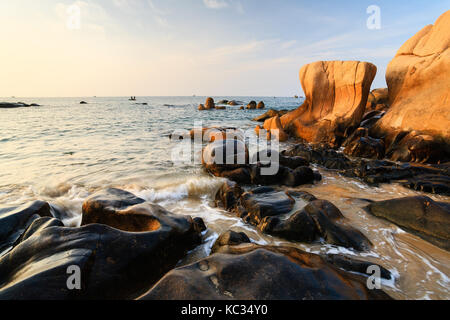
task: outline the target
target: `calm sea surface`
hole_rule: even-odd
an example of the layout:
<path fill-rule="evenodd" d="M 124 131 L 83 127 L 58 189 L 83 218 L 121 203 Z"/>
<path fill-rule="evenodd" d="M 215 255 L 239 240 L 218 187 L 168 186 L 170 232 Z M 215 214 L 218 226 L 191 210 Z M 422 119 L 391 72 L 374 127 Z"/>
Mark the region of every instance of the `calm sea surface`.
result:
<path fill-rule="evenodd" d="M 168 137 L 175 130 L 190 129 L 201 120 L 204 126 L 232 126 L 244 129 L 253 129 L 256 125 L 251 119 L 261 114 L 261 110 L 239 110 L 239 106 L 227 107 L 227 110 L 197 111 L 198 103 L 204 103 L 206 97 L 139 97 L 135 103 L 126 98 L 70 98 L 0 99 L 0 101 L 39 103 L 40 107 L 12 109 L 0 109 L 0 207 L 13 207 L 36 199 L 49 201 L 69 211 L 73 217 L 63 222 L 68 226 L 77 226 L 81 220 L 81 206 L 84 199 L 97 190 L 109 187 L 122 188 L 163 206 L 176 213 L 202 217 L 209 227 L 204 244 L 189 254 L 183 264 L 208 255 L 211 245 L 220 233 L 229 229 L 246 232 L 254 241 L 263 244 L 284 244 L 282 240 L 261 234 L 232 215 L 214 207 L 212 201 L 223 180 L 208 176 L 196 164 L 176 164 L 171 161 L 174 144 Z M 357 180 L 342 177 L 320 169 L 324 177 L 323 181 L 313 186 L 307 186 L 299 188 L 336 204 L 353 225 L 367 235 L 374 245 L 372 252 L 359 253 L 342 248 L 325 244 L 308 245 L 293 244 L 305 250 L 318 253 L 343 253 L 379 263 L 391 270 L 396 276 L 396 281 L 384 282 L 384 289 L 396 299 L 450 299 L 450 254 L 387 222 L 373 217 L 364 212 L 362 208 L 368 204 L 358 199 L 384 200 L 398 197 L 421 194 L 395 184 L 385 185 L 378 188 L 369 187 Z M 222 99 L 243 101 L 246 105 L 250 100 L 264 101 L 267 109 L 295 109 L 301 104 L 302 99 L 255 97 L 214 97 L 217 102 Z M 430 196 L 436 200 L 450 202 L 450 197 Z M 78 103 L 83 100 L 89 103 L 83 106 Z"/>

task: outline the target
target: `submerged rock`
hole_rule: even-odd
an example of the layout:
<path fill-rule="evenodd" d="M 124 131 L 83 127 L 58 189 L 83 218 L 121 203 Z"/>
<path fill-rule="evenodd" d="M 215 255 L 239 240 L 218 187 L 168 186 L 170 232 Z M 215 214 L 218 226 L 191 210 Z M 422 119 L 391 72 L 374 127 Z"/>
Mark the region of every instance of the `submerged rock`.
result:
<path fill-rule="evenodd" d="M 407 230 L 416 234 L 420 237 L 446 250 L 450 250 L 450 203 L 437 202 L 427 197 L 421 197 L 410 197 L 390 200 L 371 203 L 366 209 L 370 213 L 378 217 L 383 218 Z"/>
<path fill-rule="evenodd" d="M 367 290 L 366 278 L 343 270 L 335 266 L 318 255 L 307 253 L 298 249 L 289 247 L 264 247 L 251 244 L 237 246 L 228 246 L 224 253 L 215 254 L 191 265 L 173 270 L 166 275 L 163 279 L 140 299 L 145 300 L 311 300 L 356 300 L 391 299 L 383 290 Z"/>

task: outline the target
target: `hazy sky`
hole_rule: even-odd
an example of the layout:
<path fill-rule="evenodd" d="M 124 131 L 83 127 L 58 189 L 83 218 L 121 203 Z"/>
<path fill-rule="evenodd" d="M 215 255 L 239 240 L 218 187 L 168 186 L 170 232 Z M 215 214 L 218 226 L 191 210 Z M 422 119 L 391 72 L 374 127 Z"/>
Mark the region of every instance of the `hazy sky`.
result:
<path fill-rule="evenodd" d="M 1 68 L 0 96 L 34 97 L 45 96 L 92 96 L 195 95 L 290 96 L 302 93 L 297 73 L 302 65 L 319 60 L 357 60 L 370 61 L 378 66 L 378 74 L 373 87 L 385 86 L 384 78 L 386 66 L 404 42 L 427 24 L 432 24 L 444 12 L 450 8 L 450 0 L 429 1 L 407 0 L 386 1 L 342 0 L 305 1 L 300 0 L 43 0 L 0 0 L 0 64 Z M 381 30 L 371 30 L 366 27 L 369 15 L 366 11 L 371 4 L 381 8 Z M 78 24 L 76 7 L 80 9 L 80 19 Z"/>

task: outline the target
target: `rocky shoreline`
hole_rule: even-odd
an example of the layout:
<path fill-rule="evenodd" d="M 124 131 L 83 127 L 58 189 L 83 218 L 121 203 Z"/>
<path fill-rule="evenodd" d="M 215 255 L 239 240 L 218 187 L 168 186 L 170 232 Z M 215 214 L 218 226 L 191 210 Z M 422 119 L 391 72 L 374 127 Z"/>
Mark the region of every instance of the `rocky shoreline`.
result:
<path fill-rule="evenodd" d="M 299 74 L 306 97 L 304 104 L 291 112 L 271 110 L 253 120 L 265 123 L 256 127 L 256 133 L 270 139 L 291 142 L 290 146 L 277 155 L 279 170 L 271 176 L 261 172 L 272 163 L 263 160 L 262 154 L 250 155 L 245 141 L 239 138 L 229 139 L 225 133 L 229 128 L 216 128 L 216 134 L 210 135 L 207 128 L 201 129 L 202 141 L 208 143 L 203 150 L 203 167 L 206 172 L 225 181 L 213 198 L 216 206 L 240 218 L 245 225 L 261 233 L 293 243 L 312 243 L 332 245 L 359 252 L 370 252 L 373 245 L 363 231 L 353 226 L 337 206 L 301 189 L 303 185 L 313 185 L 322 179 L 317 167 L 360 181 L 371 187 L 384 183 L 398 183 L 408 188 L 430 194 L 450 196 L 450 125 L 449 70 L 450 22 L 450 10 L 432 26 L 428 26 L 403 45 L 387 70 L 388 88 L 369 91 L 377 70 L 372 63 L 355 61 L 320 61 L 304 66 Z M 388 300 L 392 299 L 383 289 L 369 288 L 369 268 L 375 266 L 383 279 L 394 280 L 394 275 L 386 267 L 342 254 L 314 254 L 286 245 L 263 245 L 252 243 L 248 235 L 229 230 L 221 234 L 212 247 L 210 255 L 188 265 L 178 265 L 181 260 L 204 241 L 208 226 L 201 218 L 175 214 L 124 190 L 106 189 L 92 195 L 83 202 L 81 227 L 65 227 L 62 221 L 69 214 L 51 203 L 38 201 L 19 207 L 0 210 L 0 300 L 103 299 L 181 300 L 203 299 L 238 300 Z M 367 200 L 366 212 L 386 220 L 444 250 L 450 251 L 450 203 L 431 200 L 427 195 L 378 201 Z M 243 104 L 239 101 L 220 101 L 217 106 L 211 97 L 198 110 L 218 110 Z M 68 288 L 68 269 L 79 266 L 82 276 L 80 290 Z M 222 164 L 217 163 L 217 155 L 245 161 Z M 250 101 L 246 109 L 266 109 L 264 102 Z M 12 109 L 18 104 L 0 104 Z"/>

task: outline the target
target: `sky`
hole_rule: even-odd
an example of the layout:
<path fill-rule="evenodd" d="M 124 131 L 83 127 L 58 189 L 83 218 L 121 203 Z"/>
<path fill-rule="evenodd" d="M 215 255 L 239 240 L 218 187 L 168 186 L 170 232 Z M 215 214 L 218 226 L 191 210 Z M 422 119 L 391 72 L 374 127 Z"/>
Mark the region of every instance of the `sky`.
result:
<path fill-rule="evenodd" d="M 404 42 L 428 24 L 433 24 L 440 15 L 450 8 L 450 0 L 399 0 L 393 1 L 339 0 L 308 1 L 298 0 L 75 0 L 0 0 L 0 97 L 77 97 L 100 96 L 250 96 L 284 96 L 303 95 L 298 74 L 303 65 L 320 60 L 356 60 L 372 62 L 379 68 L 372 88 L 385 87 L 385 73 L 387 65 Z M 373 20 L 373 11 L 368 12 L 368 7 L 376 5 L 380 10 L 379 20 Z M 368 28 L 368 21 L 379 21 L 379 28 Z"/>

